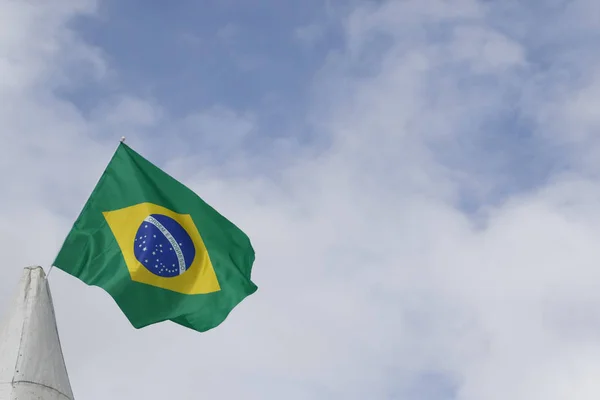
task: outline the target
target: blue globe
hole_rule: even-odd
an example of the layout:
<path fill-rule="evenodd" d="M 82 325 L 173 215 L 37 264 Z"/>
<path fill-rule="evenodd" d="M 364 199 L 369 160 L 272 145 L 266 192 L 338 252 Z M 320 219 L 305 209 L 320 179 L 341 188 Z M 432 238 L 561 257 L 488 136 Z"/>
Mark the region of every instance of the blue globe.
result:
<path fill-rule="evenodd" d="M 168 216 L 160 214 L 153 214 L 144 219 L 138 229 L 134 241 L 134 254 L 137 260 L 147 269 L 154 274 L 163 277 L 174 277 L 185 273 L 191 265 L 195 256 L 195 249 L 193 241 L 187 231 L 175 220 Z"/>

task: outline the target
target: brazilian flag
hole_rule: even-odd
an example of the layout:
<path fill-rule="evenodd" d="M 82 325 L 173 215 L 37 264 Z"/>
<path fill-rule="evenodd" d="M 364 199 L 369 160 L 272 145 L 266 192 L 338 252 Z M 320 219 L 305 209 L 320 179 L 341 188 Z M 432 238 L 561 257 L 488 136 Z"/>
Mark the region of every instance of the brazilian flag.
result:
<path fill-rule="evenodd" d="M 98 286 L 110 294 L 134 327 L 139 328 L 167 320 L 203 332 L 218 326 L 239 303 L 258 289 L 251 279 L 251 270 L 256 256 L 248 236 L 189 189 L 121 142 L 68 235 L 53 265 L 90 285 Z"/>

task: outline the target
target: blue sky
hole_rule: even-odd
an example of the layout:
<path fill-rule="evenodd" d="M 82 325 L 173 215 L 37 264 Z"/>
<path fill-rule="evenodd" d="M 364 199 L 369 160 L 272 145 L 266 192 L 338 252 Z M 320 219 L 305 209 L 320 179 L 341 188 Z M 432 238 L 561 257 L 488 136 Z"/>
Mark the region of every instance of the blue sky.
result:
<path fill-rule="evenodd" d="M 76 398 L 192 398 L 299 399 L 520 400 L 597 399 L 600 394 L 599 317 L 600 212 L 599 167 L 600 92 L 598 3 L 592 0 L 546 1 L 433 0 L 244 2 L 231 0 L 195 2 L 76 0 L 18 2 L 0 0 L 0 186 L 0 238 L 5 254 L 0 300 L 5 305 L 24 265 L 40 264 L 47 268 L 122 136 L 132 147 L 186 184 L 249 234 L 257 251 L 254 277 L 260 290 L 237 308 L 220 328 L 201 335 L 167 323 L 135 331 L 105 293 L 57 271 L 50 278 L 66 361 Z M 182 366 L 177 385 L 164 378 L 164 367 Z"/>
<path fill-rule="evenodd" d="M 235 110 L 256 112 L 262 122 L 269 125 L 269 134 L 281 136 L 294 129 L 291 120 L 297 123 L 303 119 L 294 116 L 305 112 L 308 93 L 308 85 L 321 66 L 324 58 L 331 49 L 340 45 L 340 39 L 334 25 L 320 33 L 311 35 L 309 25 L 328 21 L 326 5 L 320 0 L 285 4 L 273 1 L 253 5 L 222 2 L 178 2 L 177 6 L 154 2 L 120 2 L 108 1 L 100 4 L 98 14 L 77 19 L 73 23 L 81 37 L 89 43 L 99 47 L 110 57 L 111 65 L 119 73 L 112 84 L 134 93 L 158 98 L 166 109 L 176 117 L 218 104 L 224 104 Z M 95 86 L 85 86 L 71 94 L 84 109 L 115 89 L 102 84 Z"/>

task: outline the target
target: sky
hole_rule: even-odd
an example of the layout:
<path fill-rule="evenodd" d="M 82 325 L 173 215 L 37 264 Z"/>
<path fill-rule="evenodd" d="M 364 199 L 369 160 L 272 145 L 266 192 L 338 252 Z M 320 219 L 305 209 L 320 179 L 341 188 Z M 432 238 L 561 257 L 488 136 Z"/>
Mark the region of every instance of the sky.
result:
<path fill-rule="evenodd" d="M 47 269 L 121 139 L 193 190 L 248 234 L 257 253 L 252 277 L 260 289 L 237 307 L 220 327 L 202 334 L 168 322 L 134 330 L 108 294 L 55 269 L 49 277 L 63 350 L 75 399 L 293 399 L 516 400 L 597 399 L 600 395 L 600 133 L 600 3 L 594 0 L 318 0 L 262 1 L 220 0 L 164 2 L 143 0 L 0 0 L 0 231 L 1 255 L 0 304 L 7 304 L 26 265 L 41 265 Z"/>

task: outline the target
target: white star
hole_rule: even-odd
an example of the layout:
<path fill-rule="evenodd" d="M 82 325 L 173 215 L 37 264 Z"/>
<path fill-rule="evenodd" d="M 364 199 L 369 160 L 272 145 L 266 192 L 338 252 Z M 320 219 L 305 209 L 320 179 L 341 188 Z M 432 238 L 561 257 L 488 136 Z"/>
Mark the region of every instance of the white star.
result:
<path fill-rule="evenodd" d="M 155 255 L 156 253 L 157 252 L 152 252 L 152 255 Z"/>
<path fill-rule="evenodd" d="M 146 251 L 147 249 L 147 247 L 145 247 L 144 246 L 143 251 Z"/>
<path fill-rule="evenodd" d="M 153 235 L 154 238 L 156 238 L 156 235 Z"/>

